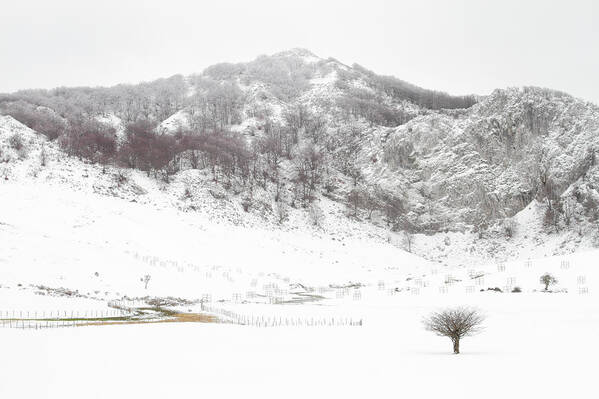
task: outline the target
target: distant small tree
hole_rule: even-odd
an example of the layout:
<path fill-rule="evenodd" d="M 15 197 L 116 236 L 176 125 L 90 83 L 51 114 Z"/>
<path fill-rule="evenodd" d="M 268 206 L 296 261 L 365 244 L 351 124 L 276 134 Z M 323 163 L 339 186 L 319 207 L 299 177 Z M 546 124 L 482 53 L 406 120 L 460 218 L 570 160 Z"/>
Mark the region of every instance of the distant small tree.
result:
<path fill-rule="evenodd" d="M 47 156 L 45 148 L 46 147 L 42 145 L 40 153 L 40 165 L 43 167 L 45 167 L 47 163 Z"/>
<path fill-rule="evenodd" d="M 547 291 L 550 285 L 554 285 L 558 283 L 558 281 L 555 277 L 548 273 L 546 273 L 540 277 L 540 283 L 544 285 L 545 286 L 544 290 Z"/>
<path fill-rule="evenodd" d="M 245 197 L 244 197 L 241 203 L 242 206 L 245 212 L 249 212 L 251 208 L 253 203 L 253 198 L 252 200 L 251 196 L 247 196 Z"/>
<path fill-rule="evenodd" d="M 459 350 L 460 340 L 464 337 L 474 335 L 482 330 L 481 325 L 485 318 L 477 309 L 465 307 L 458 307 L 454 308 L 449 308 L 438 312 L 434 312 L 422 321 L 426 329 L 435 333 L 440 336 L 444 336 L 448 337 L 452 340 L 454 354 L 460 354 Z"/>
<path fill-rule="evenodd" d="M 377 185 L 373 185 L 365 190 L 364 197 L 363 206 L 367 213 L 367 219 L 371 220 L 374 212 L 382 211 L 384 208 L 383 196 L 384 196 L 383 190 Z"/>
<path fill-rule="evenodd" d="M 287 205 L 283 200 L 276 202 L 275 207 L 276 214 L 277 218 L 279 224 L 283 224 L 287 219 L 288 221 L 289 214 Z"/>
<path fill-rule="evenodd" d="M 347 202 L 348 206 L 351 210 L 351 216 L 356 217 L 358 216 L 359 210 L 365 203 L 365 195 L 364 191 L 358 188 L 353 188 L 347 195 Z"/>
<path fill-rule="evenodd" d="M 309 218 L 313 226 L 318 227 L 320 227 L 324 218 L 324 214 L 322 210 L 319 206 L 315 204 L 311 204 L 308 210 Z"/>
<path fill-rule="evenodd" d="M 388 193 L 385 193 L 381 195 L 382 206 L 388 226 L 390 226 L 391 230 L 395 231 L 399 230 L 402 218 L 406 211 L 405 207 L 404 202 L 401 198 Z"/>
<path fill-rule="evenodd" d="M 147 289 L 150 279 L 151 281 L 151 277 L 150 275 L 146 275 L 141 278 L 143 279 L 141 279 L 144 284 L 145 289 Z"/>
<path fill-rule="evenodd" d="M 311 143 L 307 144 L 299 150 L 294 162 L 295 175 L 294 179 L 301 192 L 301 198 L 304 203 L 309 203 L 313 199 L 312 195 L 315 190 L 317 185 L 321 182 L 324 162 L 324 151 L 320 148 Z"/>
<path fill-rule="evenodd" d="M 504 220 L 503 225 L 504 231 L 507 238 L 511 238 L 515 235 L 517 227 L 517 225 L 514 219 L 512 218 L 508 218 Z"/>
<path fill-rule="evenodd" d="M 405 247 L 408 252 L 412 252 L 412 245 L 414 240 L 414 236 L 410 231 L 406 230 L 403 233 L 403 240 Z"/>

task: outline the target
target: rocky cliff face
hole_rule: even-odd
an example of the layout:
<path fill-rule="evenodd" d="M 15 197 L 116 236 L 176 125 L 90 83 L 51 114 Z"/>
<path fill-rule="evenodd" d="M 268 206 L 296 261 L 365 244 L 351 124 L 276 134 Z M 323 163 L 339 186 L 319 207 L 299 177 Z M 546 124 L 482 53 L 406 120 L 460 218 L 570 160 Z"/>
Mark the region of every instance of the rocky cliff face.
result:
<path fill-rule="evenodd" d="M 405 177 L 405 189 L 413 191 L 410 198 L 418 203 L 431 201 L 435 218 L 474 225 L 485 221 L 513 216 L 535 199 L 544 202 L 553 201 L 562 196 L 571 198 L 571 191 L 582 189 L 587 190 L 598 185 L 596 156 L 599 146 L 599 107 L 579 100 L 565 94 L 537 88 L 498 90 L 466 111 L 449 113 L 437 112 L 418 117 L 388 133 L 387 141 L 380 150 L 388 167 L 384 174 Z"/>

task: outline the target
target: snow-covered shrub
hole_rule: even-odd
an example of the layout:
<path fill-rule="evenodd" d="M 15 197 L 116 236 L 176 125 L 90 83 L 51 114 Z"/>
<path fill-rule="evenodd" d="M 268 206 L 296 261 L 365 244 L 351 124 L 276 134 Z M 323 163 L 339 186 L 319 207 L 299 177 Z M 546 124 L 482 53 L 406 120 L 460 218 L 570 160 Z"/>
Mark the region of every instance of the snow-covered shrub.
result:
<path fill-rule="evenodd" d="M 514 219 L 512 218 L 506 218 L 503 223 L 503 227 L 505 234 L 507 238 L 511 238 L 515 235 L 517 227 L 517 225 Z"/>
<path fill-rule="evenodd" d="M 14 133 L 16 134 L 11 135 L 8 140 L 9 144 L 14 150 L 19 151 L 23 149 L 24 147 L 24 142 L 22 136 L 18 133 Z"/>
<path fill-rule="evenodd" d="M 540 283 L 544 285 L 544 290 L 547 291 L 550 285 L 554 285 L 558 283 L 558 280 L 552 275 L 548 273 L 544 273 L 540 278 Z"/>
<path fill-rule="evenodd" d="M 412 245 L 414 240 L 414 236 L 410 231 L 406 230 L 403 233 L 403 243 L 405 248 L 407 252 L 412 252 Z"/>
<path fill-rule="evenodd" d="M 249 212 L 252 206 L 253 202 L 252 198 L 248 196 L 249 197 L 245 197 L 242 201 L 241 204 L 245 212 Z"/>
<path fill-rule="evenodd" d="M 596 221 L 599 220 L 599 199 L 591 195 L 587 195 L 582 203 L 585 214 L 589 216 L 592 221 Z"/>
<path fill-rule="evenodd" d="M 118 169 L 113 176 L 113 178 L 118 187 L 128 182 L 130 175 L 129 171 L 125 169 Z"/>
<path fill-rule="evenodd" d="M 45 167 L 47 163 L 47 154 L 44 146 L 43 145 L 40 151 L 40 166 Z"/>
<path fill-rule="evenodd" d="M 316 227 L 320 227 L 324 218 L 324 214 L 322 210 L 319 206 L 315 204 L 311 204 L 309 208 L 309 218 L 312 225 Z"/>
<path fill-rule="evenodd" d="M 284 201 L 280 200 L 282 201 L 277 201 L 275 207 L 276 212 L 277 220 L 279 224 L 283 224 L 287 219 L 288 221 L 289 213 L 287 208 L 287 204 Z"/>
<path fill-rule="evenodd" d="M 192 193 L 190 187 L 186 186 L 188 187 L 185 187 L 183 195 L 183 199 L 191 199 L 192 197 Z"/>

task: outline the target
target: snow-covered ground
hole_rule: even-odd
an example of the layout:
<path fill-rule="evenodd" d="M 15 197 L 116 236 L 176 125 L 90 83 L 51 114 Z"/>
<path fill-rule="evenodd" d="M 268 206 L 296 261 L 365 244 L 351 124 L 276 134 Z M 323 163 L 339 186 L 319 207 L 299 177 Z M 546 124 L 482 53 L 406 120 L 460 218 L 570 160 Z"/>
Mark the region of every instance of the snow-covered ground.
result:
<path fill-rule="evenodd" d="M 451 355 L 449 340 L 432 335 L 422 329 L 419 318 L 442 303 L 422 297 L 403 297 L 385 305 L 369 306 L 370 320 L 363 327 L 317 328 L 262 328 L 214 324 L 127 325 L 45 330 L 0 330 L 0 337 L 4 345 L 0 371 L 0 396 L 9 398 L 62 398 L 193 397 L 230 398 L 234 397 L 289 398 L 324 397 L 347 398 L 361 397 L 472 398 L 539 397 L 551 398 L 572 397 L 591 398 L 595 389 L 595 369 L 592 362 L 599 354 L 596 338 L 599 331 L 599 303 L 579 296 L 525 294 L 521 296 L 493 295 L 477 297 L 476 304 L 487 313 L 486 331 L 462 342 L 462 355 Z M 471 302 L 464 298 L 453 297 L 445 302 Z"/>

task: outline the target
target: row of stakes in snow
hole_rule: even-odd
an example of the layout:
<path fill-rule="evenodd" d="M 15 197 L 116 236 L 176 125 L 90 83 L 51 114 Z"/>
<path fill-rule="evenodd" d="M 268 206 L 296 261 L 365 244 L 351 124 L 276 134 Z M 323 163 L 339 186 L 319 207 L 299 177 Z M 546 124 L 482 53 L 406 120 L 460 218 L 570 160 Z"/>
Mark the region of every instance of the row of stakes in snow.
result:
<path fill-rule="evenodd" d="M 130 316 L 130 312 L 124 309 L 111 309 L 107 310 L 67 311 L 0 311 L 0 327 L 5 328 L 35 329 L 79 326 L 93 324 L 113 323 Z"/>
<path fill-rule="evenodd" d="M 165 260 L 155 256 L 142 255 L 137 252 L 127 252 L 132 254 L 134 258 L 153 266 L 176 270 L 180 272 L 191 271 L 203 274 L 204 279 L 212 279 L 221 277 L 230 283 L 236 282 L 236 279 L 230 270 L 225 270 L 220 266 L 206 266 L 202 267 L 188 263 L 181 267 L 178 261 Z M 250 301 L 262 296 L 267 303 L 275 304 L 283 302 L 290 293 L 288 289 L 279 287 L 278 283 L 271 281 L 261 285 L 261 293 L 256 292 L 258 288 L 260 280 L 266 278 L 265 272 L 259 272 L 256 277 L 251 278 L 249 285 L 252 290 L 245 293 L 245 295 L 240 293 L 232 293 L 229 299 L 236 303 L 240 303 L 246 300 Z M 271 273 L 267 277 L 274 278 L 280 283 L 289 286 L 291 278 L 287 276 L 282 276 L 276 273 Z M 331 291 L 331 287 L 316 287 L 315 292 L 323 296 L 326 292 Z M 361 293 L 354 293 L 352 295 L 354 300 L 361 300 Z M 337 293 L 337 297 L 345 297 L 351 294 L 345 291 L 341 294 Z M 237 267 L 236 272 L 239 275 L 243 274 L 241 269 Z"/>
<path fill-rule="evenodd" d="M 450 274 L 445 275 L 442 285 L 438 287 L 438 293 L 445 294 L 455 291 L 455 286 L 459 286 L 458 291 L 463 289 L 467 293 L 474 293 L 483 289 L 485 285 L 485 272 L 471 269 L 468 272 L 469 280 L 473 281 L 473 284 L 465 285 L 464 284 L 458 285 L 461 280 L 456 278 Z M 421 278 L 409 278 L 405 281 L 410 281 L 412 285 L 401 289 L 390 288 L 386 290 L 389 295 L 394 295 L 405 290 L 414 295 L 419 295 L 422 288 L 426 288 L 431 284 Z M 521 292 L 519 291 L 513 291 L 517 286 L 517 280 L 514 276 L 505 278 L 505 282 L 501 287 L 501 292 Z M 578 294 L 588 294 L 588 287 L 585 287 L 587 280 L 585 275 L 579 275 L 576 279 Z M 560 263 L 560 269 L 565 270 L 570 269 L 570 262 L 563 259 Z M 502 263 L 497 265 L 498 272 L 505 273 L 507 269 L 506 264 Z M 386 289 L 386 283 L 382 280 L 378 282 L 378 288 L 381 292 Z M 532 267 L 532 261 L 528 260 L 523 264 L 527 268 Z M 438 270 L 433 268 L 430 275 L 438 275 Z"/>
<path fill-rule="evenodd" d="M 219 272 L 222 268 L 221 266 L 202 267 L 188 263 L 184 266 L 180 266 L 178 261 L 164 260 L 155 256 L 142 255 L 136 252 L 131 253 L 135 258 L 144 262 L 150 265 L 165 268 L 175 269 L 181 272 L 186 271 L 203 272 L 206 279 L 211 279 L 221 277 L 231 283 L 236 281 L 231 271 L 226 270 Z M 279 303 L 289 294 L 289 290 L 283 288 L 279 288 L 277 283 L 273 282 L 262 284 L 262 295 L 266 297 L 268 303 Z M 256 277 L 251 278 L 249 285 L 253 290 L 246 293 L 245 299 L 252 299 L 258 297 L 254 294 L 259 284 L 259 279 L 265 279 L 265 272 L 259 272 Z M 288 286 L 291 282 L 291 278 L 287 276 L 282 276 L 271 272 L 268 276 Z M 326 292 L 331 291 L 331 287 L 316 287 L 315 292 L 323 296 Z M 232 298 L 233 302 L 239 302 L 243 300 L 241 294 L 237 294 L 233 293 Z M 352 294 L 355 301 L 361 299 L 361 293 L 356 294 Z M 337 297 L 341 296 L 350 296 L 349 291 L 342 294 L 337 294 Z M 244 272 L 238 267 L 235 272 L 240 275 Z"/>
<path fill-rule="evenodd" d="M 56 328 L 73 327 L 80 326 L 85 324 L 89 324 L 89 322 L 85 322 L 70 320 L 42 321 L 34 320 L 29 320 L 26 319 L 22 320 L 0 320 L 0 328 L 27 329 L 41 329 Z"/>
<path fill-rule="evenodd" d="M 356 319 L 348 317 L 307 317 L 259 316 L 240 314 L 206 305 L 204 310 L 220 317 L 216 322 L 259 327 L 304 327 L 363 326 L 363 319 Z M 7 319 L 0 319 L 0 328 L 33 329 L 37 329 L 71 327 L 102 324 L 116 322 L 109 319 L 109 316 L 98 314 L 98 321 L 94 318 L 85 318 L 83 314 L 74 313 L 72 318 L 32 319 L 23 318 Z"/>
<path fill-rule="evenodd" d="M 129 316 L 131 314 L 125 310 L 117 309 L 112 309 L 108 310 L 100 310 L 78 311 L 4 311 L 0 311 L 0 320 L 21 319 L 28 319 L 32 320 L 41 319 L 62 319 L 71 318 L 91 319 L 104 318 Z"/>
<path fill-rule="evenodd" d="M 206 279 L 220 277 L 231 283 L 236 281 L 231 271 L 225 270 L 221 272 L 222 266 L 201 267 L 187 262 L 184 266 L 180 266 L 178 261 L 166 260 L 154 256 L 141 255 L 134 251 L 133 256 L 153 266 L 158 266 L 164 268 L 176 269 L 180 272 L 188 271 L 203 272 Z M 279 288 L 277 284 L 271 282 L 262 285 L 262 294 L 268 303 L 281 303 L 288 294 L 288 290 Z M 259 280 L 255 277 L 250 280 L 249 285 L 254 290 L 244 293 L 232 293 L 231 300 L 236 303 L 240 303 L 246 300 L 253 300 L 259 296 L 255 290 L 258 286 Z M 478 272 L 471 270 L 468 275 L 480 289 L 485 285 L 484 272 Z M 415 279 L 413 283 L 415 287 L 409 287 L 410 294 L 420 295 L 420 290 L 428 286 L 427 280 Z M 460 281 L 449 275 L 445 275 L 445 286 L 439 287 L 439 293 L 448 293 L 453 285 Z M 336 290 L 336 298 L 340 299 L 351 295 L 354 300 L 362 300 L 362 294 L 358 289 L 352 293 Z M 516 277 L 508 277 L 502 287 L 503 291 L 511 292 L 516 285 Z M 570 269 L 570 262 L 562 259 L 559 267 L 563 270 Z M 496 270 L 502 273 L 506 272 L 507 268 L 505 263 L 499 263 Z M 470 285 L 462 287 L 466 293 L 474 293 L 477 289 Z M 330 287 L 317 287 L 316 292 L 321 295 L 330 290 Z M 289 284 L 291 278 L 275 275 L 279 281 Z M 578 286 L 586 284 L 586 276 L 578 276 Z M 578 291 L 581 295 L 588 293 L 588 287 L 579 287 Z M 388 296 L 398 294 L 398 289 L 387 289 Z M 530 259 L 524 262 L 524 268 L 530 268 L 534 265 Z M 378 290 L 385 290 L 385 282 L 379 282 Z M 431 270 L 431 275 L 437 275 L 440 271 L 435 268 Z M 241 276 L 242 270 L 237 267 L 236 273 Z M 263 279 L 265 274 L 261 272 L 257 275 Z M 479 277 L 472 277 L 478 273 Z"/>
<path fill-rule="evenodd" d="M 131 317 L 136 316 L 135 320 L 144 320 L 136 315 L 138 308 L 144 308 L 151 307 L 146 301 L 133 299 L 110 300 L 107 305 L 112 309 L 102 310 L 74 311 L 75 310 L 65 311 L 0 311 L 0 327 L 26 329 L 36 329 L 47 328 L 68 327 L 114 323 L 132 320 Z M 209 294 L 202 299 L 211 299 Z"/>
<path fill-rule="evenodd" d="M 363 326 L 363 320 L 350 317 L 341 317 L 337 316 L 331 317 L 307 317 L 271 316 L 247 314 L 238 313 L 209 304 L 202 304 L 202 310 L 214 314 L 220 317 L 220 322 L 249 326 L 262 327 L 318 327 L 357 326 Z"/>
<path fill-rule="evenodd" d="M 221 278 L 230 283 L 234 283 L 243 273 L 242 268 L 237 268 L 234 273 L 232 270 L 224 270 L 222 266 L 215 265 L 209 266 L 199 266 L 188 262 L 184 263 L 179 261 L 167 260 L 154 256 L 143 255 L 137 252 L 125 251 L 136 259 L 154 267 L 159 267 L 164 269 L 175 270 L 178 272 L 189 272 L 202 273 L 204 279 L 210 279 Z M 273 278 L 283 283 L 288 285 L 291 280 L 289 276 L 281 276 L 273 272 L 269 277 L 272 281 Z M 251 288 L 256 288 L 259 282 L 258 278 L 265 279 L 265 272 L 259 272 L 257 278 L 252 278 L 250 282 Z M 266 296 L 280 295 L 277 292 Z"/>

